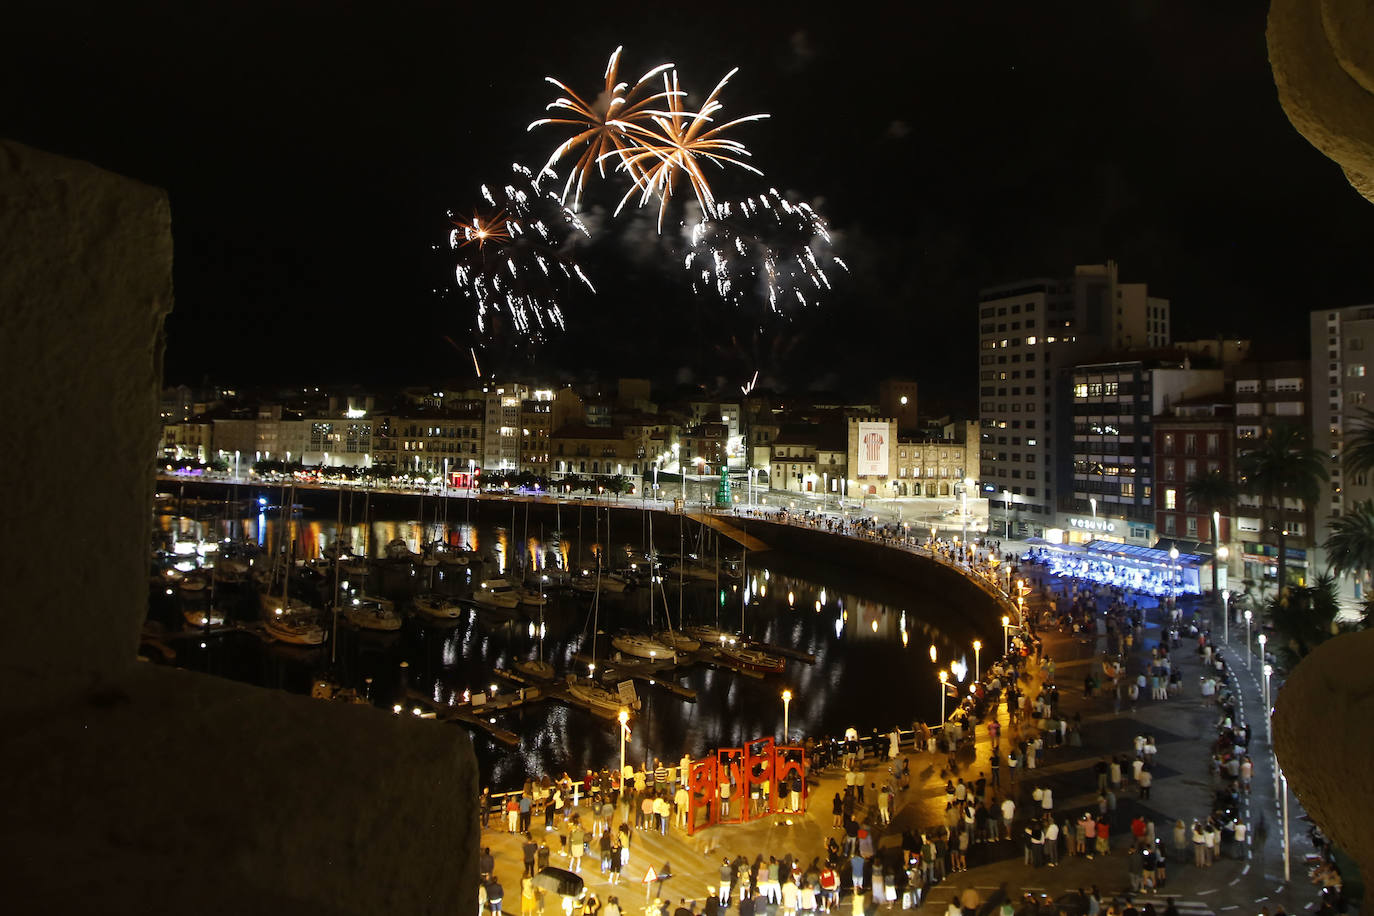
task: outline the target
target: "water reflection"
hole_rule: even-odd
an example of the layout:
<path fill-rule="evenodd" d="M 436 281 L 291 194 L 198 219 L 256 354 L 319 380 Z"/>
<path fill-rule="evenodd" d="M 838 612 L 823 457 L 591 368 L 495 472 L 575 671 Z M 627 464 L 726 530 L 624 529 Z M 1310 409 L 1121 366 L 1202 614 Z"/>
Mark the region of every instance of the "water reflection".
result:
<path fill-rule="evenodd" d="M 745 577 L 737 580 L 711 566 L 661 574 L 658 584 L 602 593 L 594 615 L 590 597 L 547 584 L 547 604 L 504 615 L 470 607 L 448 628 L 413 615 L 391 642 L 340 626 L 333 668 L 329 650 L 283 650 L 228 636 L 178 663 L 262 684 L 305 692 L 313 678 L 328 673 L 387 709 L 411 692 L 438 705 L 458 705 L 477 693 L 514 689 L 495 673 L 531 659 L 549 661 L 558 673 L 587 670 L 574 657 L 612 662 L 611 636 L 621 631 L 696 625 L 715 627 L 814 656 L 814 665 L 790 659 L 784 674 L 758 678 L 703 666 L 681 669 L 676 682 L 696 693 L 695 705 L 640 681 L 634 685 L 642 706 L 635 716 L 625 754 L 633 762 L 740 745 L 758 736 L 781 734 L 782 689 L 792 690 L 790 717 L 794 734 L 837 734 L 852 726 L 864 733 L 937 717 L 940 704 L 938 669 L 951 669 L 955 683 L 966 683 L 970 643 L 980 635 L 938 595 L 912 592 L 897 579 L 859 575 L 814 559 L 767 555 L 749 556 Z M 367 523 L 329 518 L 287 519 L 264 513 L 245 518 L 202 522 L 163 515 L 160 529 L 180 542 L 243 541 L 264 545 L 266 557 L 289 548 L 299 560 L 318 559 L 339 541 L 376 560 L 386 556 L 386 545 L 399 537 L 414 554 L 435 542 L 474 549 L 482 559 L 464 568 L 414 566 L 405 576 L 388 566 L 368 588 L 402 606 L 424 588 L 460 597 L 471 595 L 472 583 L 493 572 L 515 583 L 553 571 L 594 568 L 598 552 L 618 568 L 643 562 L 646 545 L 632 530 L 592 538 L 591 532 L 529 530 L 513 512 L 510 524 L 379 519 Z M 494 715 L 498 726 L 520 735 L 520 746 L 513 751 L 476 728 L 472 733 L 485 779 L 507 788 L 532 775 L 574 773 L 611 764 L 619 750 L 615 726 L 578 708 L 539 703 Z M 736 556 L 733 544 L 719 545 L 723 568 Z M 677 551 L 677 536 L 661 538 L 659 550 Z"/>

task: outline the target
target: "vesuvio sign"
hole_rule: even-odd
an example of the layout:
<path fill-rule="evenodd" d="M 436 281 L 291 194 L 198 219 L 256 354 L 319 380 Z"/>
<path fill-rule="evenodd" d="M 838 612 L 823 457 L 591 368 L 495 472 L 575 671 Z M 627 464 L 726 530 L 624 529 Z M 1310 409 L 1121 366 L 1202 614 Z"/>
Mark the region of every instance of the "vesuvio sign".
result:
<path fill-rule="evenodd" d="M 1109 533 L 1114 532 L 1115 527 L 1115 523 L 1109 520 L 1101 519 L 1070 517 L 1068 520 L 1070 527 L 1083 530 L 1107 532 Z"/>

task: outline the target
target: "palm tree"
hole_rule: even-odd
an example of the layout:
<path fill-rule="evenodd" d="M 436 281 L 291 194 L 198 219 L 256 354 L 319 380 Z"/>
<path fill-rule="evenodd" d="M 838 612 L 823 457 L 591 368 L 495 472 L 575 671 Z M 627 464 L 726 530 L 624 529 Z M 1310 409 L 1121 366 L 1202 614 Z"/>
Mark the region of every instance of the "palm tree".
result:
<path fill-rule="evenodd" d="M 1367 408 L 1362 408 L 1350 429 L 1345 436 L 1342 448 L 1342 461 L 1345 472 L 1352 475 L 1374 470 L 1374 413 Z"/>
<path fill-rule="evenodd" d="M 1290 668 L 1323 642 L 1342 631 L 1356 628 L 1338 623 L 1339 606 L 1336 583 L 1331 576 L 1323 574 L 1311 586 L 1292 589 L 1287 597 L 1276 597 L 1270 601 L 1267 610 L 1277 638 L 1273 650 L 1283 666 Z"/>
<path fill-rule="evenodd" d="M 1236 486 L 1219 470 L 1212 470 L 1185 483 L 1184 492 L 1186 500 L 1202 507 L 1209 517 L 1212 536 L 1213 557 L 1212 564 L 1212 590 L 1214 594 L 1218 592 L 1218 579 L 1217 560 L 1219 536 L 1219 529 L 1214 512 L 1227 508 L 1236 498 Z"/>
<path fill-rule="evenodd" d="M 1276 532 L 1278 557 L 1278 600 L 1282 601 L 1287 584 L 1287 561 L 1286 546 L 1288 531 L 1284 518 L 1286 499 L 1297 499 L 1308 505 L 1314 505 L 1321 496 L 1321 486 L 1328 476 L 1319 452 L 1312 447 L 1306 429 L 1292 425 L 1278 424 L 1268 429 L 1255 446 L 1242 457 L 1239 466 L 1242 490 L 1261 499 L 1261 512 L 1268 523 L 1268 514 L 1277 510 L 1277 519 L 1265 528 Z"/>
<path fill-rule="evenodd" d="M 1374 570 L 1374 501 L 1364 500 L 1357 503 L 1348 511 L 1331 521 L 1331 531 L 1323 545 L 1327 555 L 1328 569 L 1338 576 L 1353 572 L 1357 577 Z"/>

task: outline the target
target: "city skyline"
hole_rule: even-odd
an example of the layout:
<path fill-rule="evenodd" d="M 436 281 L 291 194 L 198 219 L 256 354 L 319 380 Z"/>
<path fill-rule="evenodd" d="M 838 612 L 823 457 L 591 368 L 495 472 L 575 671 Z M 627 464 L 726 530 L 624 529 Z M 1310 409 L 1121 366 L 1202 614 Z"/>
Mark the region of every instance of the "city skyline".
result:
<path fill-rule="evenodd" d="M 887 22 L 820 20 L 766 6 L 718 17 L 669 8 L 655 22 L 585 17 L 580 9 L 535 9 L 517 32 L 495 10 L 472 14 L 418 2 L 380 16 L 344 4 L 326 21 L 308 6 L 90 9 L 72 22 L 36 8 L 9 30 L 8 66 L 7 131 L 18 140 L 80 158 L 170 190 L 176 251 L 177 308 L 168 322 L 167 382 L 197 382 L 204 378 L 387 382 L 471 374 L 471 306 L 453 290 L 447 214 L 472 206 L 479 184 L 499 181 L 512 161 L 541 165 L 552 140 L 525 127 L 545 112 L 553 74 L 580 92 L 594 91 L 609 52 L 623 44 L 626 74 L 672 60 L 699 93 L 739 65 L 725 98 L 727 117 L 767 111 L 771 119 L 739 128 L 764 178 L 712 171 L 725 197 L 777 189 L 817 205 L 850 268 L 825 306 L 796 313 L 783 325 L 693 294 L 649 234 L 657 206 L 612 222 L 606 189 L 589 182 L 583 214 L 594 236 L 582 256 L 599 292 L 569 303 L 569 330 L 533 364 L 489 347 L 483 367 L 746 383 L 755 368 L 789 387 L 866 384 L 883 376 L 916 377 L 933 395 L 966 394 L 976 386 L 969 360 L 980 288 L 1025 277 L 1063 276 L 1076 265 L 1118 261 L 1123 277 L 1172 302 L 1175 338 L 1227 334 L 1275 344 L 1297 336 L 1309 310 L 1370 302 L 1374 270 L 1358 253 L 1374 228 L 1374 211 L 1290 125 L 1278 104 L 1264 47 L 1264 9 L 1185 10 L 1142 3 L 1110 10 L 1084 4 L 900 13 Z"/>

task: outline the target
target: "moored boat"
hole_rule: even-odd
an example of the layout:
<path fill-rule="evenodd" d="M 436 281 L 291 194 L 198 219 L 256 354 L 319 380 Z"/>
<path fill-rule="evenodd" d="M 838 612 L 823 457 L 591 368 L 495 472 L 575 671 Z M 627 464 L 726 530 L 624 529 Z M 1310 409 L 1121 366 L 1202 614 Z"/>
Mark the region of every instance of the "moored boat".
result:
<path fill-rule="evenodd" d="M 388 632 L 399 630 L 402 623 L 401 617 L 396 611 L 393 602 L 387 599 L 363 595 L 355 598 L 344 607 L 344 616 L 353 625 L 366 630 Z"/>
<path fill-rule="evenodd" d="M 482 581 L 478 589 L 474 590 L 473 599 L 477 603 L 487 607 L 513 609 L 519 604 L 520 600 L 514 588 L 507 580 L 501 579 Z"/>
<path fill-rule="evenodd" d="M 655 639 L 678 652 L 694 652 L 702 646 L 700 641 L 686 634 L 677 631 L 665 630 L 654 634 Z"/>
<path fill-rule="evenodd" d="M 573 698 L 589 708 L 595 714 L 612 718 L 616 717 L 623 705 L 619 695 L 590 679 L 569 674 L 567 678 L 568 689 Z"/>
<path fill-rule="evenodd" d="M 767 673 L 779 673 L 785 669 L 785 659 L 756 649 L 737 646 L 728 646 L 721 649 L 721 654 L 743 669 Z"/>
<path fill-rule="evenodd" d="M 660 660 L 671 660 L 675 658 L 675 650 L 654 638 L 646 635 L 629 634 L 612 637 L 611 643 L 616 649 L 625 654 L 647 659 Z"/>
<path fill-rule="evenodd" d="M 429 620 L 442 622 L 458 620 L 464 614 L 464 608 L 455 600 L 436 594 L 422 594 L 414 597 L 413 603 L 417 612 Z"/>

